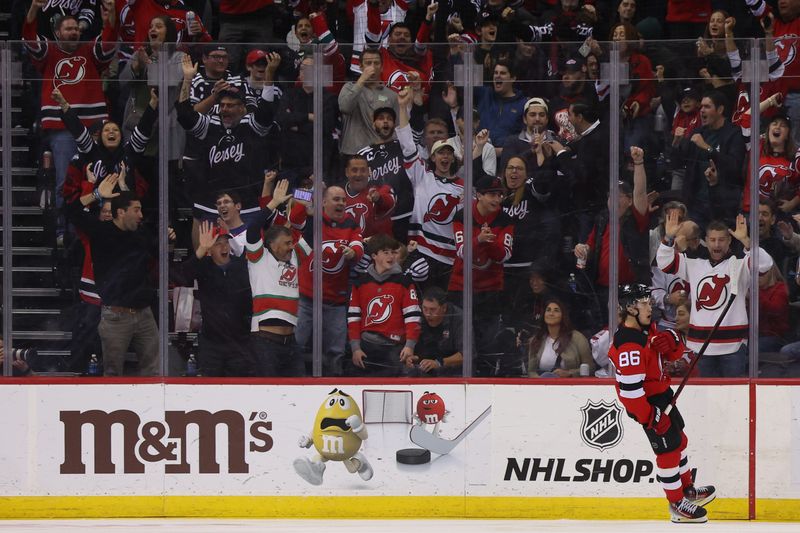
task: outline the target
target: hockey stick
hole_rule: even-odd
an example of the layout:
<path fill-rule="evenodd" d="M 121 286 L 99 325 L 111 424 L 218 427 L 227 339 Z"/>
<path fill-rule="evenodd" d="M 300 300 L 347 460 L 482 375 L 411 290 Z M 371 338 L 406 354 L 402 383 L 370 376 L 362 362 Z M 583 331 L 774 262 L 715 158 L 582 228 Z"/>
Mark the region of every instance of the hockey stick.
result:
<path fill-rule="evenodd" d="M 420 425 L 413 425 L 410 432 L 410 438 L 412 442 L 422 448 L 441 455 L 447 454 L 453 449 L 482 421 L 491 413 L 491 406 L 490 406 L 470 424 L 456 437 L 450 440 L 439 437 L 427 431 Z"/>
<path fill-rule="evenodd" d="M 726 305 L 707 337 L 703 344 L 688 368 L 681 382 L 670 403 L 663 412 L 668 415 L 676 404 L 678 398 L 688 381 L 692 372 L 700 359 L 704 354 L 711 341 L 712 337 L 716 333 L 736 298 L 738 291 L 738 281 L 741 269 L 744 265 L 736 260 L 737 267 L 730 272 L 731 282 L 731 294 Z"/>

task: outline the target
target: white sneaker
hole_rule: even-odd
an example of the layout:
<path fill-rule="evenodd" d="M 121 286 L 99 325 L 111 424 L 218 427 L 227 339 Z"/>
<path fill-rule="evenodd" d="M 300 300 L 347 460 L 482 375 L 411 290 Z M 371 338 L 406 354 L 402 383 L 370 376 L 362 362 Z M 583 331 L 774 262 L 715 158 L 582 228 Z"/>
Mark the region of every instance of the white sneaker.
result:
<path fill-rule="evenodd" d="M 677 523 L 704 523 L 708 521 L 707 512 L 704 508 L 691 502 L 691 501 L 684 497 L 680 501 L 668 504 L 671 516 L 671 521 Z"/>
<path fill-rule="evenodd" d="M 321 485 L 323 480 L 323 474 L 326 467 L 323 462 L 314 462 L 305 457 L 294 459 L 293 466 L 299 476 L 312 485 Z"/>

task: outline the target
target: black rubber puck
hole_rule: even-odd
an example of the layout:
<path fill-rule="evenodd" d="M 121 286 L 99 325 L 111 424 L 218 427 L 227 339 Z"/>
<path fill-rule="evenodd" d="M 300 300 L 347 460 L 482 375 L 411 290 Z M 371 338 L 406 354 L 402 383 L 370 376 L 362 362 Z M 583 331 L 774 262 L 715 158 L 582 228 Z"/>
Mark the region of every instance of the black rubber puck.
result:
<path fill-rule="evenodd" d="M 412 465 L 417 465 L 429 463 L 431 460 L 431 455 L 429 450 L 418 448 L 408 448 L 399 450 L 396 453 L 396 459 L 398 463 Z"/>

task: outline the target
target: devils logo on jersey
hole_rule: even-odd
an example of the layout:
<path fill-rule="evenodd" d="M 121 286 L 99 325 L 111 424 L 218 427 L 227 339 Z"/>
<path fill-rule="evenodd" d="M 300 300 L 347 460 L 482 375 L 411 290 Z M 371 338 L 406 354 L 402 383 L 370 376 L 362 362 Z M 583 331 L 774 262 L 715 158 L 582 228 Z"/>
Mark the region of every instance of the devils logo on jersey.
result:
<path fill-rule="evenodd" d="M 730 280 L 730 276 L 726 275 L 722 276 L 716 274 L 707 276 L 700 280 L 697 290 L 698 292 L 696 303 L 696 308 L 698 311 L 702 309 L 711 310 L 715 310 L 721 307 L 728 298 L 728 284 Z"/>
<path fill-rule="evenodd" d="M 679 278 L 675 278 L 669 283 L 667 293 L 672 294 L 682 291 L 686 294 L 689 294 L 690 290 L 690 286 L 688 282 Z"/>
<path fill-rule="evenodd" d="M 796 41 L 799 37 L 794 34 L 787 34 L 775 40 L 775 46 L 785 66 L 789 65 L 794 61 L 796 54 Z"/>
<path fill-rule="evenodd" d="M 399 92 L 405 87 L 409 85 L 409 80 L 405 72 L 400 70 L 396 70 L 390 74 L 387 81 L 387 85 L 394 90 Z"/>
<path fill-rule="evenodd" d="M 359 203 L 353 204 L 346 207 L 345 212 L 354 218 L 358 223 L 363 233 L 366 225 L 366 215 L 368 214 L 369 210 L 368 206 L 363 203 Z"/>
<path fill-rule="evenodd" d="M 84 79 L 86 72 L 86 58 L 81 56 L 75 56 L 62 59 L 56 64 L 54 70 L 53 83 L 55 90 L 63 86 L 76 84 Z"/>
<path fill-rule="evenodd" d="M 345 263 L 345 258 L 341 251 L 341 247 L 346 246 L 346 243 L 342 241 L 325 241 L 322 245 L 322 267 L 324 273 L 333 274 L 342 270 Z"/>
<path fill-rule="evenodd" d="M 366 310 L 366 316 L 364 324 L 365 327 L 385 322 L 390 318 L 392 311 L 392 305 L 394 302 L 394 297 L 391 295 L 381 295 L 371 299 L 367 305 Z"/>
<path fill-rule="evenodd" d="M 429 202 L 427 211 L 423 218 L 423 222 L 433 222 L 440 225 L 446 225 L 452 223 L 456 210 L 460 202 L 460 198 L 446 193 L 438 193 L 432 197 Z"/>
<path fill-rule="evenodd" d="M 295 266 L 289 263 L 285 263 L 281 265 L 281 272 L 279 280 L 279 284 L 285 286 L 292 286 L 297 284 L 297 270 Z"/>
<path fill-rule="evenodd" d="M 786 165 L 765 165 L 760 166 L 759 173 L 759 187 L 761 195 L 768 197 L 774 194 L 780 183 L 783 183 L 792 173 L 791 169 Z"/>

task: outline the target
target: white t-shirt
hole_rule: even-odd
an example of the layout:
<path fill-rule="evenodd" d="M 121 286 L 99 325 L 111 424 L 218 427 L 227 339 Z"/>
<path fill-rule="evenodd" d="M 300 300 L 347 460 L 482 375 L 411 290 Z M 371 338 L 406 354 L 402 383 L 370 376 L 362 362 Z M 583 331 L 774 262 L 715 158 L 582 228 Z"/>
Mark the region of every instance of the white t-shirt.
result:
<path fill-rule="evenodd" d="M 554 369 L 558 358 L 558 356 L 554 348 L 555 339 L 553 339 L 547 335 L 544 345 L 539 364 L 539 370 L 550 371 Z"/>

